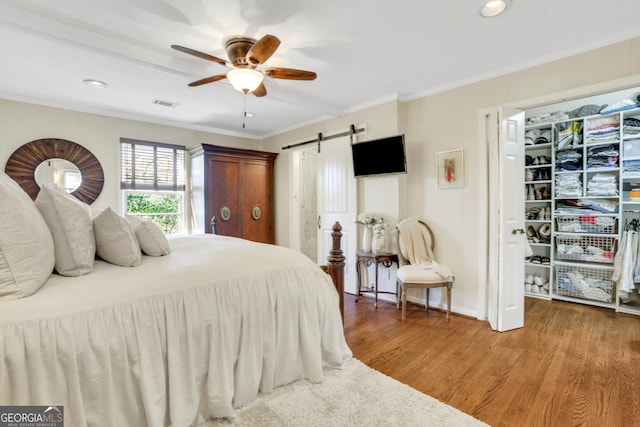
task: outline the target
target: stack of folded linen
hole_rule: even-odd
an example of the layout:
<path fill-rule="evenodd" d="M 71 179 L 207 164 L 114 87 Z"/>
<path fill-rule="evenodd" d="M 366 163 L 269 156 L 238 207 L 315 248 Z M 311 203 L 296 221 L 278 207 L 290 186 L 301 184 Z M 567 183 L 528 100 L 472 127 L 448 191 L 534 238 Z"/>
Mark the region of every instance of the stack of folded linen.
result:
<path fill-rule="evenodd" d="M 613 199 L 586 199 L 578 200 L 568 199 L 566 200 L 558 200 L 554 211 L 556 215 L 560 214 L 583 215 L 594 215 L 599 213 L 612 214 L 618 213 L 619 207 L 618 201 Z"/>
<path fill-rule="evenodd" d="M 573 171 L 582 169 L 582 152 L 579 150 L 565 150 L 556 152 L 556 160 L 555 162 L 557 171 Z"/>
<path fill-rule="evenodd" d="M 623 132 L 624 136 L 633 136 L 640 135 L 640 119 L 630 117 L 623 120 Z"/>
<path fill-rule="evenodd" d="M 618 213 L 619 205 L 617 200 L 607 199 L 599 199 L 595 200 L 591 199 L 587 199 L 585 200 L 581 200 L 577 202 L 577 205 L 593 210 L 597 212 L 608 214 L 613 214 Z"/>
<path fill-rule="evenodd" d="M 598 211 L 582 207 L 574 207 L 566 204 L 562 201 L 558 201 L 556 208 L 554 212 L 556 216 L 563 215 L 563 214 L 568 215 L 593 215 L 598 213 Z"/>
<path fill-rule="evenodd" d="M 588 127 L 585 136 L 585 142 L 589 144 L 611 142 L 615 142 L 619 141 L 620 124 L 618 115 L 602 117 L 588 120 Z"/>
<path fill-rule="evenodd" d="M 640 178 L 640 160 L 625 160 L 623 163 L 623 167 L 622 176 L 625 178 Z"/>
<path fill-rule="evenodd" d="M 589 180 L 587 184 L 587 196 L 616 196 L 619 194 L 617 178 L 616 174 L 604 173 L 595 173 Z"/>
<path fill-rule="evenodd" d="M 555 193 L 556 197 L 561 198 L 579 197 L 582 196 L 582 183 L 580 180 L 580 174 L 565 174 L 556 176 L 555 189 Z"/>
<path fill-rule="evenodd" d="M 568 112 L 562 111 L 557 111 L 552 113 L 542 113 L 535 116 L 526 118 L 526 125 L 533 125 L 547 122 L 552 121 L 556 121 L 565 120 L 569 118 Z"/>
<path fill-rule="evenodd" d="M 587 169 L 608 168 L 614 168 L 618 166 L 619 150 L 613 145 L 608 145 L 604 146 L 592 147 L 588 149 L 587 162 Z"/>
<path fill-rule="evenodd" d="M 638 104 L 632 99 L 625 98 L 615 102 L 612 104 L 604 107 L 600 112 L 600 114 L 611 114 L 615 112 L 623 111 L 637 108 Z"/>

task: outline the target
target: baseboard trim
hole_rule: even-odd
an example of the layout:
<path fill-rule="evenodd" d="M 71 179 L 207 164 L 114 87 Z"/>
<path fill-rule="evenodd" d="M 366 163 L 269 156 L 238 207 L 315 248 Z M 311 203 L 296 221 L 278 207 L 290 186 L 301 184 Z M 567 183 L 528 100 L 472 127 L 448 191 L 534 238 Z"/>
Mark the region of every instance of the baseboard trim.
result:
<path fill-rule="evenodd" d="M 477 320 L 485 320 L 478 318 L 478 312 L 465 309 L 452 305 L 451 310 L 452 314 L 460 315 L 460 316 Z M 446 304 L 439 301 L 430 301 L 429 310 L 434 309 L 438 311 L 445 312 L 446 310 Z M 394 295 L 384 294 L 378 294 L 378 300 L 381 301 L 396 304 L 396 298 Z M 415 305 L 420 305 L 424 307 L 426 300 L 408 296 L 407 303 Z M 375 298 L 372 294 L 366 293 L 367 294 L 361 293 L 360 298 L 374 299 Z M 351 295 L 355 297 L 355 294 L 348 293 Z"/>

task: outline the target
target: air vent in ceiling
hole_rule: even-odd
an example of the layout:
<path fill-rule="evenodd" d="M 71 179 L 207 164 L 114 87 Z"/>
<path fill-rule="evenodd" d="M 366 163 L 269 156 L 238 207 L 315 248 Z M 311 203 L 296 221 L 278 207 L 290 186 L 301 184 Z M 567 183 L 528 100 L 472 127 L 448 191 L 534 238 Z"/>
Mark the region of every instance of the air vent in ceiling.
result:
<path fill-rule="evenodd" d="M 167 101 L 159 100 L 157 99 L 153 101 L 154 103 L 155 104 L 167 107 L 171 107 L 174 108 L 178 106 L 180 104 Z"/>

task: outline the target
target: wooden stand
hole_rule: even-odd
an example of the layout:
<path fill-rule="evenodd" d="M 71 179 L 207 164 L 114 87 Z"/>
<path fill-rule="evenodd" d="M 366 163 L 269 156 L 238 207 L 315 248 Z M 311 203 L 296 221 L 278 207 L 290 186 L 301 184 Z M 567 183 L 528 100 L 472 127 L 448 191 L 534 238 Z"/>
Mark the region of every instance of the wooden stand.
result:
<path fill-rule="evenodd" d="M 356 297 L 355 301 L 358 302 L 360 294 L 363 292 L 373 292 L 375 295 L 375 307 L 378 308 L 378 293 L 386 293 L 398 296 L 397 283 L 395 292 L 383 291 L 379 291 L 378 281 L 379 265 L 381 265 L 388 269 L 395 263 L 398 268 L 399 266 L 398 255 L 391 253 L 356 252 L 356 265 L 357 287 Z M 375 264 L 375 276 L 374 283 L 370 286 L 362 285 L 363 266 L 365 271 L 371 264 Z"/>

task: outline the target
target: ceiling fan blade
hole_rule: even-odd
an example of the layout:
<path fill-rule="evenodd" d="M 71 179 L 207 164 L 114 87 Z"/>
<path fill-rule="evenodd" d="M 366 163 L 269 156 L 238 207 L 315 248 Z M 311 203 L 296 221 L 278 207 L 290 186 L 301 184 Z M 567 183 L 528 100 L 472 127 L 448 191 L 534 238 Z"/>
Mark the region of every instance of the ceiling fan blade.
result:
<path fill-rule="evenodd" d="M 188 84 L 188 86 L 195 87 L 193 86 L 198 86 L 214 82 L 225 79 L 226 78 L 226 74 L 218 74 L 220 75 L 216 75 L 198 80 Z"/>
<path fill-rule="evenodd" d="M 178 45 L 171 45 L 172 48 L 179 51 L 210 61 L 226 66 L 230 66 L 226 60 L 201 52 L 185 47 Z"/>
<path fill-rule="evenodd" d="M 261 83 L 252 93 L 257 97 L 262 97 L 266 95 L 267 93 L 266 88 L 264 85 L 264 83 Z"/>
<path fill-rule="evenodd" d="M 264 74 L 269 77 L 274 78 L 280 79 L 301 80 L 312 80 L 316 79 L 317 75 L 315 72 L 310 71 L 293 69 L 287 68 L 282 68 L 275 67 L 264 70 Z"/>
<path fill-rule="evenodd" d="M 276 50 L 280 44 L 280 40 L 276 36 L 270 35 L 265 35 L 252 46 L 249 50 L 246 55 L 246 60 L 251 64 L 255 66 L 263 63 L 271 57 Z"/>

